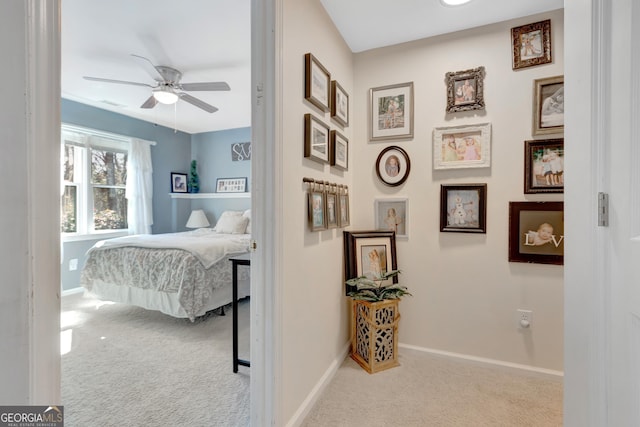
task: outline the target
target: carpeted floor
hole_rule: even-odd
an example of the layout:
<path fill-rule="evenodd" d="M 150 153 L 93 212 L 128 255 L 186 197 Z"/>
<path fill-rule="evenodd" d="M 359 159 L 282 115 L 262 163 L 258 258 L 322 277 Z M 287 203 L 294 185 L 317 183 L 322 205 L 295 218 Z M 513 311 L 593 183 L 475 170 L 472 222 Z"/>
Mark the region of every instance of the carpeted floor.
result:
<path fill-rule="evenodd" d="M 344 361 L 335 376 L 303 423 L 303 427 L 512 427 L 554 427 L 562 425 L 562 379 L 439 356 L 404 348 L 399 348 L 399 359 L 401 366 L 370 375 L 349 357 Z"/>
<path fill-rule="evenodd" d="M 62 399 L 65 410 L 65 427 L 123 426 L 142 427 L 150 426 L 233 427 L 249 425 L 249 368 L 241 367 L 237 374 L 232 373 L 232 319 L 230 306 L 226 311 L 226 316 L 213 315 L 194 323 L 155 312 L 120 304 L 105 304 L 80 294 L 63 297 L 61 321 L 63 342 L 71 336 L 70 351 L 62 355 Z M 240 357 L 248 358 L 249 300 L 240 302 Z"/>

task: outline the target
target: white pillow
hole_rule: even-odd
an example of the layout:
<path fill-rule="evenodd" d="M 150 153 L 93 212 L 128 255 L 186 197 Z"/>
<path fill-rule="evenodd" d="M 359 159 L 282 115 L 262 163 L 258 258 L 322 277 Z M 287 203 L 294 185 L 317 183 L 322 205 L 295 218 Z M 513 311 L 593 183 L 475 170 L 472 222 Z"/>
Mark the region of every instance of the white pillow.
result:
<path fill-rule="evenodd" d="M 245 232 L 247 234 L 251 234 L 251 211 L 252 210 L 248 209 L 243 213 L 242 217 L 248 218 L 248 221 Z"/>
<path fill-rule="evenodd" d="M 248 218 L 242 216 L 243 212 L 239 211 L 224 211 L 220 218 L 216 224 L 215 230 L 217 233 L 230 234 L 244 234 L 249 220 Z"/>

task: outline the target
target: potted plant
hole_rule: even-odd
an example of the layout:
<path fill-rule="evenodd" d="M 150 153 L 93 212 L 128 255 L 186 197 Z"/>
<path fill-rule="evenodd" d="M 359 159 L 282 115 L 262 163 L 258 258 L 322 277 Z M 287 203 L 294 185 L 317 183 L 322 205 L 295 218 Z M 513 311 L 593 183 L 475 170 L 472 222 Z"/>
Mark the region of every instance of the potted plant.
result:
<path fill-rule="evenodd" d="M 353 300 L 351 343 L 351 357 L 369 373 L 373 373 L 394 367 L 398 365 L 397 349 L 397 333 L 400 316 L 398 309 L 398 303 L 403 296 L 410 295 L 406 287 L 397 283 L 393 283 L 393 279 L 400 274 L 400 270 L 393 270 L 388 272 L 384 272 L 378 277 L 373 278 L 362 276 L 350 279 L 345 282 L 351 290 L 348 294 Z"/>
<path fill-rule="evenodd" d="M 192 193 L 198 193 L 199 191 L 199 178 L 197 170 L 197 164 L 196 160 L 192 160 L 191 163 L 190 174 L 188 184 L 189 192 Z"/>

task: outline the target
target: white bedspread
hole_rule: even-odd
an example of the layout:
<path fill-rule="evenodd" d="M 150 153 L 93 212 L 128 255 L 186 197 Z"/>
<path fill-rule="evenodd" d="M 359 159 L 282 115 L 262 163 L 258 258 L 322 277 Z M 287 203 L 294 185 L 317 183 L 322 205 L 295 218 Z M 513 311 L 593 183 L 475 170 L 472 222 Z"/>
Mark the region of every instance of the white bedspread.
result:
<path fill-rule="evenodd" d="M 186 232 L 149 235 L 134 235 L 104 240 L 95 244 L 89 251 L 119 247 L 136 247 L 161 249 L 166 248 L 181 249 L 192 253 L 207 269 L 228 255 L 247 253 L 250 239 L 250 235 L 246 234 L 233 235 L 217 233 L 211 229 L 198 229 Z"/>

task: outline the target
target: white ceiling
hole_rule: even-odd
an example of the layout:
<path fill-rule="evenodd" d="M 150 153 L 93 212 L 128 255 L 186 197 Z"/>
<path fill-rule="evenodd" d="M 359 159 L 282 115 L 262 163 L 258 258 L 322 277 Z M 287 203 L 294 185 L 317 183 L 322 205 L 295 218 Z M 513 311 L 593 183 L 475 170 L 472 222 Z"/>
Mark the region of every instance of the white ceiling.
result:
<path fill-rule="evenodd" d="M 251 126 L 250 55 L 250 0 L 183 0 L 179 2 L 163 0 L 63 0 L 62 5 L 62 97 L 189 133 L 195 133 Z M 442 6 L 439 0 L 320 0 L 350 48 L 357 52 L 470 28 L 562 8 L 564 0 L 473 0 L 467 5 L 455 8 Z M 225 81 L 232 87 L 230 92 L 189 92 L 220 110 L 210 114 L 182 101 L 170 106 L 159 104 L 154 109 L 141 109 L 140 105 L 150 96 L 150 88 L 84 80 L 82 76 L 89 76 L 151 84 L 156 84 L 137 58 L 130 54 L 142 55 L 155 64 L 173 67 L 183 72 L 182 83 L 206 81 Z"/>

